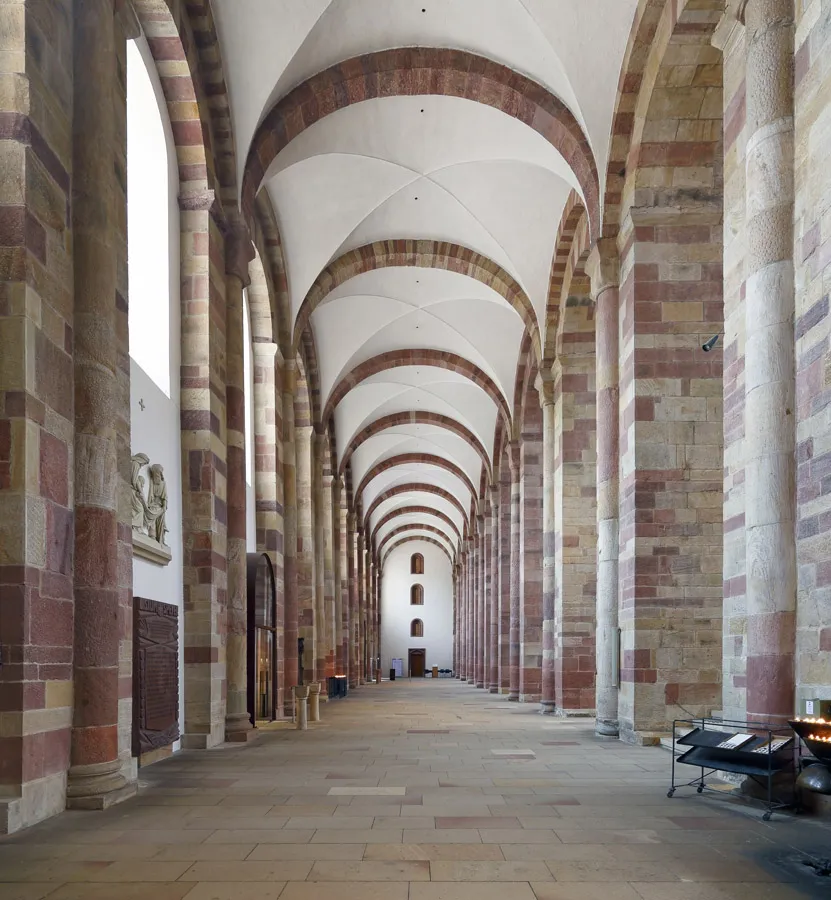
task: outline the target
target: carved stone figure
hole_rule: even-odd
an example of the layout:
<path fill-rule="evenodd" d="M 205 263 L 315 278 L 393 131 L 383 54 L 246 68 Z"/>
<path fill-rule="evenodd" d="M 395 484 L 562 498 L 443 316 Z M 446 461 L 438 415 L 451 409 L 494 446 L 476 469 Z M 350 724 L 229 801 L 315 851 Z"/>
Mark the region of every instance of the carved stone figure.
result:
<path fill-rule="evenodd" d="M 165 522 L 167 508 L 168 504 L 166 484 L 164 478 L 163 467 L 159 464 L 152 464 L 149 469 L 149 475 L 150 481 L 145 521 L 147 528 L 147 533 L 161 545 L 165 545 L 165 536 L 168 531 Z"/>
<path fill-rule="evenodd" d="M 133 529 L 144 533 L 145 527 L 145 515 L 147 508 L 145 497 L 145 478 L 140 474 L 142 467 L 149 465 L 149 458 L 143 453 L 132 455 L 132 470 L 131 481 L 132 493 L 131 497 L 132 519 L 132 525 Z"/>
<path fill-rule="evenodd" d="M 133 530 L 143 536 L 147 536 L 162 546 L 166 546 L 165 537 L 169 530 L 166 526 L 166 515 L 168 504 L 167 491 L 162 464 L 149 465 L 149 458 L 143 453 L 132 455 L 132 471 L 131 480 L 132 494 L 131 501 Z M 146 480 L 141 474 L 141 470 L 148 465 L 148 488 L 145 496 L 145 486 Z"/>

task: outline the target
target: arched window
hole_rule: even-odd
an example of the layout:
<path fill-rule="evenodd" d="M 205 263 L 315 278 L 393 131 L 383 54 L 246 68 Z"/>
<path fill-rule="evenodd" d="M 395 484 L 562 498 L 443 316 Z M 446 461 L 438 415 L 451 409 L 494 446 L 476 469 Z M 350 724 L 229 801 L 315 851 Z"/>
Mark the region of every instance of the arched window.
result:
<path fill-rule="evenodd" d="M 411 588 L 410 597 L 410 601 L 411 605 L 424 605 L 424 593 L 423 586 L 419 584 L 413 584 Z"/>
<path fill-rule="evenodd" d="M 145 38 L 127 42 L 127 188 L 129 307 L 129 351 L 131 357 L 157 387 L 169 398 L 176 395 L 179 368 L 180 318 L 178 291 L 179 277 L 178 163 L 162 88 Z"/>
<path fill-rule="evenodd" d="M 424 574 L 424 559 L 421 553 L 416 553 L 411 556 L 411 574 Z"/>
<path fill-rule="evenodd" d="M 423 623 L 422 620 L 416 619 L 411 621 L 410 632 L 410 637 L 423 637 L 424 633 Z"/>

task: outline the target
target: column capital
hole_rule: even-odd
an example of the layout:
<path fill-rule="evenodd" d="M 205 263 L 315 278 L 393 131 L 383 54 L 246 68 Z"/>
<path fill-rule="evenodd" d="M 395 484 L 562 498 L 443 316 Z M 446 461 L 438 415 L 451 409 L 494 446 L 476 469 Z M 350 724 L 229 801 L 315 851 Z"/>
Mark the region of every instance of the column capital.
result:
<path fill-rule="evenodd" d="M 749 0 L 728 0 L 727 5 L 721 18 L 715 29 L 711 39 L 712 45 L 723 52 L 730 42 L 736 29 L 745 24 L 745 13 Z"/>
<path fill-rule="evenodd" d="M 554 379 L 551 372 L 542 371 L 537 374 L 534 385 L 539 395 L 540 407 L 545 408 L 554 405 L 555 401 L 554 390 Z"/>
<path fill-rule="evenodd" d="M 592 297 L 596 300 L 600 294 L 606 290 L 619 286 L 620 272 L 620 266 L 619 253 L 614 239 L 608 238 L 601 238 L 594 246 L 590 252 L 585 267 L 591 282 Z"/>
<path fill-rule="evenodd" d="M 269 362 L 275 359 L 278 348 L 276 343 L 269 341 L 259 341 L 253 340 L 252 345 L 253 355 L 257 361 L 264 361 Z"/>
<path fill-rule="evenodd" d="M 520 461 L 520 445 L 518 441 L 510 441 L 507 445 L 508 456 L 512 479 L 515 480 L 519 477 Z"/>
<path fill-rule="evenodd" d="M 237 277 L 245 288 L 250 284 L 249 264 L 255 257 L 255 249 L 247 226 L 240 219 L 236 219 L 229 224 L 225 234 L 225 255 L 226 275 Z"/>

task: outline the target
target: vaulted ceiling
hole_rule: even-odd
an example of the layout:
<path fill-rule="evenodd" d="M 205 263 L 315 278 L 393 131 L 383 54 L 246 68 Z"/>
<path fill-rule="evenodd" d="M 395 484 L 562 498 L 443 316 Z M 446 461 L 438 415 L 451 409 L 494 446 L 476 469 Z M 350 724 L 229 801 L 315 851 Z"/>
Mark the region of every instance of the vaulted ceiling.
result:
<path fill-rule="evenodd" d="M 297 342 L 303 329 L 310 328 L 317 348 L 322 410 L 334 417 L 339 462 L 351 465 L 353 483 L 379 547 L 422 532 L 454 549 L 493 452 L 496 422 L 511 416 L 518 358 L 524 335 L 537 347 L 545 333 L 549 285 L 558 227 L 570 192 L 578 192 L 591 216 L 598 221 L 619 73 L 638 0 L 214 0 L 236 143 L 243 203 L 260 191 L 268 191 L 280 227 Z"/>

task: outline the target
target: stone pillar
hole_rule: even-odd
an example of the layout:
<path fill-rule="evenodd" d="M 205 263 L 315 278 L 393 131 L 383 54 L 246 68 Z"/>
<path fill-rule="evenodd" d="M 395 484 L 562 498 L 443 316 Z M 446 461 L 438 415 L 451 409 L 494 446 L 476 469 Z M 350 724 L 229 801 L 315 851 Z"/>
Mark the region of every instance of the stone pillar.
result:
<path fill-rule="evenodd" d="M 482 661 L 482 676 L 483 689 L 489 689 L 490 658 L 490 620 L 491 598 L 491 547 L 492 543 L 491 520 L 487 491 L 480 501 L 484 511 L 482 531 L 482 580 L 483 584 Z"/>
<path fill-rule="evenodd" d="M 338 514 L 337 571 L 338 606 L 340 611 L 338 622 L 338 637 L 336 661 L 336 674 L 347 676 L 347 684 L 351 684 L 351 668 L 350 631 L 351 620 L 350 597 L 348 575 L 348 559 L 351 549 L 348 526 L 348 514 L 346 492 L 343 480 L 339 478 L 336 483 L 337 487 L 338 503 L 336 507 Z"/>
<path fill-rule="evenodd" d="M 68 6 L 43 8 L 40 4 L 19 3 L 2 7 L 3 90 L 0 96 L 0 116 L 5 124 L 0 156 L 3 188 L 0 203 L 0 252 L 3 258 L 0 293 L 0 579 L 0 616 L 2 737 L 0 743 L 0 833 L 12 833 L 64 810 L 73 718 L 73 497 L 73 279 L 72 204 L 73 28 L 77 17 L 80 37 L 94 40 L 97 22 L 82 21 Z M 120 148 L 113 145 L 106 177 L 86 186 L 105 198 L 112 170 L 123 150 L 123 134 Z M 132 537 L 129 522 L 122 521 L 120 559 L 128 564 Z M 109 223 L 117 244 L 112 248 L 123 254 L 123 216 Z M 124 589 L 124 574 L 131 583 L 130 564 L 121 566 L 121 609 L 132 591 Z M 110 69 L 89 72 L 116 81 L 116 55 L 112 56 Z M 113 102 L 123 116 L 123 85 L 113 92 Z M 104 111 L 96 107 L 82 112 L 95 120 Z M 123 448 L 123 419 L 114 435 Z M 126 304 L 120 303 L 116 318 L 127 319 Z M 129 405 L 120 403 L 119 416 L 129 416 Z M 126 329 L 121 329 L 118 344 L 125 344 Z M 94 84 L 94 96 L 107 85 Z M 96 10 L 101 4 L 79 4 Z"/>
<path fill-rule="evenodd" d="M 309 685 L 309 712 L 308 719 L 312 722 L 320 722 L 320 706 L 321 684 L 318 682 L 314 682 Z"/>
<path fill-rule="evenodd" d="M 521 491 L 519 454 L 517 445 L 513 442 L 510 446 L 511 488 L 510 568 L 510 630 L 509 643 L 510 673 L 508 701 L 519 701 L 520 679 L 520 574 L 521 562 L 520 549 L 521 527 Z"/>
<path fill-rule="evenodd" d="M 247 577 L 245 403 L 243 304 L 243 291 L 250 283 L 248 265 L 255 255 L 247 229 L 240 223 L 235 223 L 226 236 L 226 435 L 227 485 L 227 583 L 226 698 L 225 737 L 227 741 L 245 741 L 255 736 L 247 707 Z"/>
<path fill-rule="evenodd" d="M 490 605 L 489 628 L 489 650 L 488 657 L 489 661 L 488 684 L 489 692 L 495 694 L 499 692 L 499 597 L 500 593 L 499 576 L 499 559 L 500 555 L 499 534 L 499 502 L 500 488 L 498 483 L 489 486 L 490 515 L 490 535 L 491 541 L 489 554 L 490 570 L 490 580 L 489 595 Z"/>
<path fill-rule="evenodd" d="M 373 646 L 371 611 L 370 578 L 370 563 L 369 536 L 365 528 L 362 557 L 363 561 L 363 571 L 362 584 L 364 596 L 365 649 L 366 655 L 366 678 L 368 683 L 372 683 L 374 679 Z"/>
<path fill-rule="evenodd" d="M 520 647 L 519 690 L 521 702 L 539 702 L 541 694 L 542 658 L 542 433 L 541 411 L 532 407 L 533 399 L 529 389 L 525 410 L 520 450 L 520 558 Z"/>
<path fill-rule="evenodd" d="M 603 239 L 591 251 L 587 265 L 595 301 L 596 340 L 597 468 L 597 536 L 596 637 L 596 728 L 598 735 L 618 735 L 619 635 L 618 631 L 619 487 L 619 267 L 617 251 L 613 241 Z"/>
<path fill-rule="evenodd" d="M 296 361 L 290 357 L 286 357 L 283 372 L 282 395 L 283 437 L 284 532 L 284 656 L 283 667 L 285 714 L 291 714 L 292 690 L 298 683 L 298 659 L 297 652 L 299 611 L 298 602 L 298 502 L 295 433 L 294 397 L 296 389 Z"/>
<path fill-rule="evenodd" d="M 72 221 L 74 251 L 74 378 L 75 399 L 74 496 L 75 524 L 74 583 L 74 714 L 71 736 L 71 761 L 67 785 L 67 808 L 103 809 L 134 794 L 137 786 L 125 779 L 119 754 L 119 666 L 122 615 L 118 594 L 119 530 L 118 500 L 121 488 L 117 452 L 117 422 L 127 398 L 119 395 L 117 373 L 116 295 L 118 286 L 117 219 L 114 175 L 116 136 L 116 108 L 113 88 L 117 75 L 113 0 L 78 0 L 73 9 L 75 46 L 73 146 Z"/>
<path fill-rule="evenodd" d="M 349 669 L 349 689 L 357 688 L 361 682 L 360 627 L 358 590 L 357 557 L 358 550 L 357 517 L 353 511 L 347 514 L 347 583 L 349 607 L 348 647 Z"/>
<path fill-rule="evenodd" d="M 310 425 L 295 428 L 297 508 L 297 589 L 298 611 L 298 636 L 304 640 L 303 664 L 304 668 L 303 680 L 305 684 L 315 680 L 315 672 L 317 653 L 316 643 L 317 639 L 315 590 L 316 580 L 315 568 L 314 517 L 312 490 L 313 461 L 312 456 L 313 429 Z"/>
<path fill-rule="evenodd" d="M 296 711 L 296 728 L 299 730 L 308 730 L 308 702 L 310 694 L 310 685 L 295 686 L 294 691 Z"/>
<path fill-rule="evenodd" d="M 313 447 L 312 466 L 312 483 L 314 536 L 315 576 L 314 586 L 316 647 L 314 680 L 320 682 L 325 679 L 328 648 L 328 628 L 326 602 L 326 549 L 323 469 L 326 450 L 326 436 L 315 432 Z"/>
<path fill-rule="evenodd" d="M 376 676 L 381 675 L 380 665 L 378 659 L 380 655 L 380 614 L 379 591 L 380 580 L 379 575 L 379 562 L 373 558 L 371 568 L 371 586 L 372 608 L 373 640 L 373 657 L 376 667 Z"/>
<path fill-rule="evenodd" d="M 368 656 L 367 649 L 365 575 L 364 528 L 359 526 L 356 535 L 356 574 L 358 598 L 358 612 L 360 635 L 360 684 L 368 682 Z"/>
<path fill-rule="evenodd" d="M 485 576 L 485 548 L 486 544 L 485 527 L 485 517 L 480 514 L 477 518 L 476 553 L 476 581 L 477 597 L 476 620 L 476 687 L 480 689 L 484 688 L 485 654 L 485 634 L 486 593 Z"/>
<path fill-rule="evenodd" d="M 595 680 L 596 583 L 597 571 L 596 546 L 596 434 L 594 323 L 593 306 L 587 297 L 577 297 L 573 282 L 570 297 L 576 302 L 568 311 L 569 331 L 562 335 L 562 348 L 552 367 L 556 415 L 556 461 L 554 493 L 556 507 L 554 616 L 555 622 L 555 701 L 558 715 L 595 716 L 596 691 Z"/>
<path fill-rule="evenodd" d="M 476 602 L 475 579 L 475 542 L 472 534 L 467 537 L 467 550 L 468 566 L 467 576 L 468 594 L 467 639 L 468 643 L 467 662 L 467 683 L 475 685 L 475 614 Z M 474 521 L 470 525 L 473 527 Z"/>
<path fill-rule="evenodd" d="M 745 520 L 747 593 L 747 716 L 761 720 L 786 720 L 794 714 L 795 676 L 794 668 L 796 591 L 795 506 L 795 396 L 794 327 L 795 297 L 793 251 L 794 170 L 794 0 L 749 0 L 745 11 L 747 62 L 746 232 L 748 241 L 745 262 L 746 293 L 745 394 Z"/>
<path fill-rule="evenodd" d="M 554 714 L 556 706 L 556 663 L 557 623 L 555 615 L 555 599 L 556 549 L 555 545 L 556 525 L 555 471 L 556 463 L 556 452 L 554 387 L 549 371 L 538 374 L 535 385 L 542 410 L 542 611 L 542 691 L 540 712 L 545 715 Z"/>
<path fill-rule="evenodd" d="M 510 620 L 511 598 L 511 469 L 507 455 L 503 453 L 500 469 L 499 500 L 499 585 L 498 589 L 499 645 L 498 680 L 500 693 L 508 694 L 510 690 Z"/>
<path fill-rule="evenodd" d="M 457 680 L 461 680 L 464 676 L 464 668 L 465 662 L 464 655 L 465 651 L 464 636 L 465 592 L 463 542 L 460 543 L 456 572 L 458 605 L 456 627 L 456 640 L 457 650 L 454 674 Z"/>
<path fill-rule="evenodd" d="M 336 653 L 338 642 L 338 610 L 339 606 L 336 561 L 337 538 L 335 533 L 336 513 L 336 504 L 334 478 L 331 474 L 330 462 L 327 445 L 327 456 L 324 463 L 323 488 L 322 495 L 323 503 L 324 563 L 324 613 L 326 625 L 326 649 L 324 675 L 326 680 L 322 683 L 328 686 L 328 679 L 336 674 Z"/>

